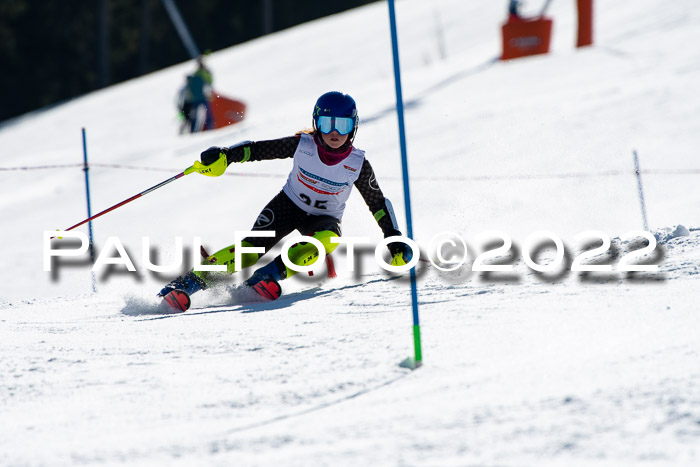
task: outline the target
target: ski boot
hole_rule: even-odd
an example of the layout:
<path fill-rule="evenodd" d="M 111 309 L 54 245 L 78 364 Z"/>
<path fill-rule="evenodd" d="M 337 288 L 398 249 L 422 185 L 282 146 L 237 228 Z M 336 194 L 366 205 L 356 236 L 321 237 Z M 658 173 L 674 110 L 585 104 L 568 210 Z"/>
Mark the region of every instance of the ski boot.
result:
<path fill-rule="evenodd" d="M 180 311 L 186 311 L 191 305 L 190 295 L 200 290 L 205 290 L 207 286 L 203 279 L 195 275 L 193 271 L 189 271 L 185 276 L 181 276 L 175 279 L 168 284 L 159 292 L 158 296 L 163 298 L 165 302 L 173 308 Z"/>
<path fill-rule="evenodd" d="M 253 275 L 246 281 L 246 285 L 253 288 L 257 294 L 267 300 L 277 300 L 281 295 L 281 287 L 278 282 L 286 277 L 286 266 L 277 264 L 282 262 L 280 256 L 267 265 L 255 271 Z"/>

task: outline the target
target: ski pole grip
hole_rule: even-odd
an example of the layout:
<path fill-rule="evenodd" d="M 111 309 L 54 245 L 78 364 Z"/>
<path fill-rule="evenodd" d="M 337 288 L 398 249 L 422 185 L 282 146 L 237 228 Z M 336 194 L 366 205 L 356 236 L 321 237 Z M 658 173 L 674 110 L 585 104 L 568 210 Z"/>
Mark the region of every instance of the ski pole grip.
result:
<path fill-rule="evenodd" d="M 196 172 L 203 175 L 213 177 L 217 177 L 221 175 L 226 171 L 227 167 L 227 158 L 225 154 L 221 153 L 219 159 L 211 164 L 207 165 L 202 164 L 200 161 L 195 161 L 192 166 L 185 170 L 185 175 L 188 175 L 190 173 Z"/>

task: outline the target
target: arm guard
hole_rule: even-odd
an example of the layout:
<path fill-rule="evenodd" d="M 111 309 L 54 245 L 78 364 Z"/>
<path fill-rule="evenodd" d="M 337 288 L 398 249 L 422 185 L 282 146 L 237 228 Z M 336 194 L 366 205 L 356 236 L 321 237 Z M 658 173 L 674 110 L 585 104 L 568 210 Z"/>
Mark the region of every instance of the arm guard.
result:
<path fill-rule="evenodd" d="M 291 136 L 283 138 L 272 140 L 254 142 L 250 141 L 246 141 L 230 147 L 226 149 L 227 161 L 229 165 L 236 162 L 256 161 L 289 158 L 293 157 L 300 140 L 300 136 Z"/>
<path fill-rule="evenodd" d="M 375 174 L 369 162 L 365 159 L 358 178 L 355 185 L 365 201 L 382 231 L 385 238 L 390 236 L 401 235 L 391 203 L 383 194 L 376 180 Z"/>

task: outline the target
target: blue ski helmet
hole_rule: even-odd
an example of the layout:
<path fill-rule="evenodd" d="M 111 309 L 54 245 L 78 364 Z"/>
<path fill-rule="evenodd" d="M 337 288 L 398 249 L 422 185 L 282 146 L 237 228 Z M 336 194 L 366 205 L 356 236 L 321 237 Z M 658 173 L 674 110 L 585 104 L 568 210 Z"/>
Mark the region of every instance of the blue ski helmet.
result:
<path fill-rule="evenodd" d="M 353 141 L 359 124 L 359 120 L 355 101 L 351 96 L 337 91 L 331 91 L 320 96 L 316 102 L 313 114 L 313 126 L 314 130 L 327 134 L 335 130 L 341 135 L 350 134 L 349 141 Z"/>

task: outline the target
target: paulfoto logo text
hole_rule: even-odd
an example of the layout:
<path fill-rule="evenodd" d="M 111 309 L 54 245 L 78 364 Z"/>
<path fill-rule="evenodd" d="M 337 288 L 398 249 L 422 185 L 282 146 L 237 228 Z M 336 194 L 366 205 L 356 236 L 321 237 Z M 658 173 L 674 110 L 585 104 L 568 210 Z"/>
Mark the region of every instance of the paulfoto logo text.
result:
<path fill-rule="evenodd" d="M 386 237 L 376 245 L 374 253 L 377 264 L 382 268 L 390 272 L 401 273 L 409 270 L 419 262 L 419 248 L 417 243 L 407 237 L 399 236 Z M 43 265 L 44 271 L 51 272 L 54 257 L 81 257 L 87 255 L 90 246 L 87 235 L 79 231 L 44 231 Z M 124 266 L 130 273 L 138 271 L 122 242 L 117 236 L 107 237 L 106 242 L 92 264 L 92 271 L 98 271 L 110 265 Z M 146 270 L 159 273 L 166 273 L 179 270 L 182 266 L 184 257 L 183 237 L 176 237 L 174 246 L 175 258 L 169 265 L 155 265 L 150 256 L 152 243 L 149 237 L 143 237 L 141 259 Z M 297 243 L 306 242 L 313 244 L 324 258 L 326 250 L 320 241 L 312 237 L 300 235 L 288 238 L 282 246 L 282 259 L 286 266 L 298 272 L 311 272 L 317 267 L 317 263 L 304 266 L 292 263 L 288 258 L 288 250 Z M 234 265 L 240 265 L 243 253 L 252 253 L 265 254 L 265 248 L 241 245 L 243 238 L 258 237 L 275 237 L 275 231 L 235 231 L 234 236 Z M 394 242 L 404 242 L 414 251 L 413 258 L 405 265 L 393 265 L 386 262 L 383 256 L 388 244 Z M 336 237 L 329 240 L 332 244 L 345 245 L 348 260 L 346 268 L 348 272 L 354 272 L 354 262 L 355 246 L 372 244 L 369 237 Z M 192 262 L 194 271 L 227 272 L 227 265 L 204 264 L 198 254 L 201 249 L 201 237 L 194 237 L 192 241 Z M 78 239 L 80 244 L 75 248 L 58 247 L 60 242 L 54 242 L 55 237 L 62 240 L 68 238 Z M 111 255 L 116 251 L 116 256 Z"/>
<path fill-rule="evenodd" d="M 575 250 L 568 248 L 556 233 L 545 230 L 533 232 L 518 246 L 506 232 L 491 230 L 476 235 L 472 240 L 483 247 L 468 265 L 472 272 L 515 273 L 515 264 L 520 257 L 527 268 L 537 273 L 549 273 L 566 271 L 586 273 L 600 273 L 659 272 L 658 264 L 664 255 L 653 234 L 646 231 L 630 231 L 613 240 L 601 230 L 587 230 L 574 236 Z M 480 250 L 469 246 L 462 236 L 453 232 L 442 232 L 432 237 L 423 256 L 417 242 L 404 236 L 387 237 L 374 246 L 374 258 L 379 267 L 393 273 L 403 273 L 416 266 L 419 261 L 429 262 L 436 270 L 449 272 L 464 267 L 469 259 L 469 252 Z M 86 257 L 90 246 L 87 235 L 78 231 L 44 231 L 43 271 L 51 272 L 57 257 Z M 136 267 L 119 237 L 109 237 L 91 265 L 94 272 L 111 265 L 121 266 L 130 272 L 136 272 Z M 152 243 L 148 237 L 143 237 L 141 258 L 144 269 L 158 273 L 167 273 L 180 270 L 185 256 L 183 237 L 175 237 L 174 257 L 168 265 L 155 265 L 151 259 Z M 307 242 L 314 245 L 323 258 L 327 253 L 321 241 L 312 237 L 300 235 L 288 238 L 282 246 L 282 259 L 287 267 L 298 272 L 311 272 L 321 267 L 322 262 L 305 265 L 294 264 L 288 258 L 288 250 L 297 243 Z M 356 247 L 365 252 L 372 242 L 369 237 L 334 237 L 329 242 L 345 246 L 346 264 L 346 272 L 354 272 Z M 265 254 L 264 248 L 241 245 L 243 239 L 253 237 L 274 237 L 275 231 L 235 231 L 234 264 L 239 266 L 243 253 Z M 402 242 L 409 246 L 412 256 L 407 264 L 397 265 L 385 260 L 389 243 Z M 192 240 L 192 263 L 196 271 L 227 271 L 227 265 L 204 263 L 198 254 L 201 249 L 201 239 L 195 236 Z M 56 237 L 78 239 L 79 245 L 73 242 L 69 244 L 54 241 Z M 547 255 L 542 256 L 543 251 L 550 251 Z"/>

